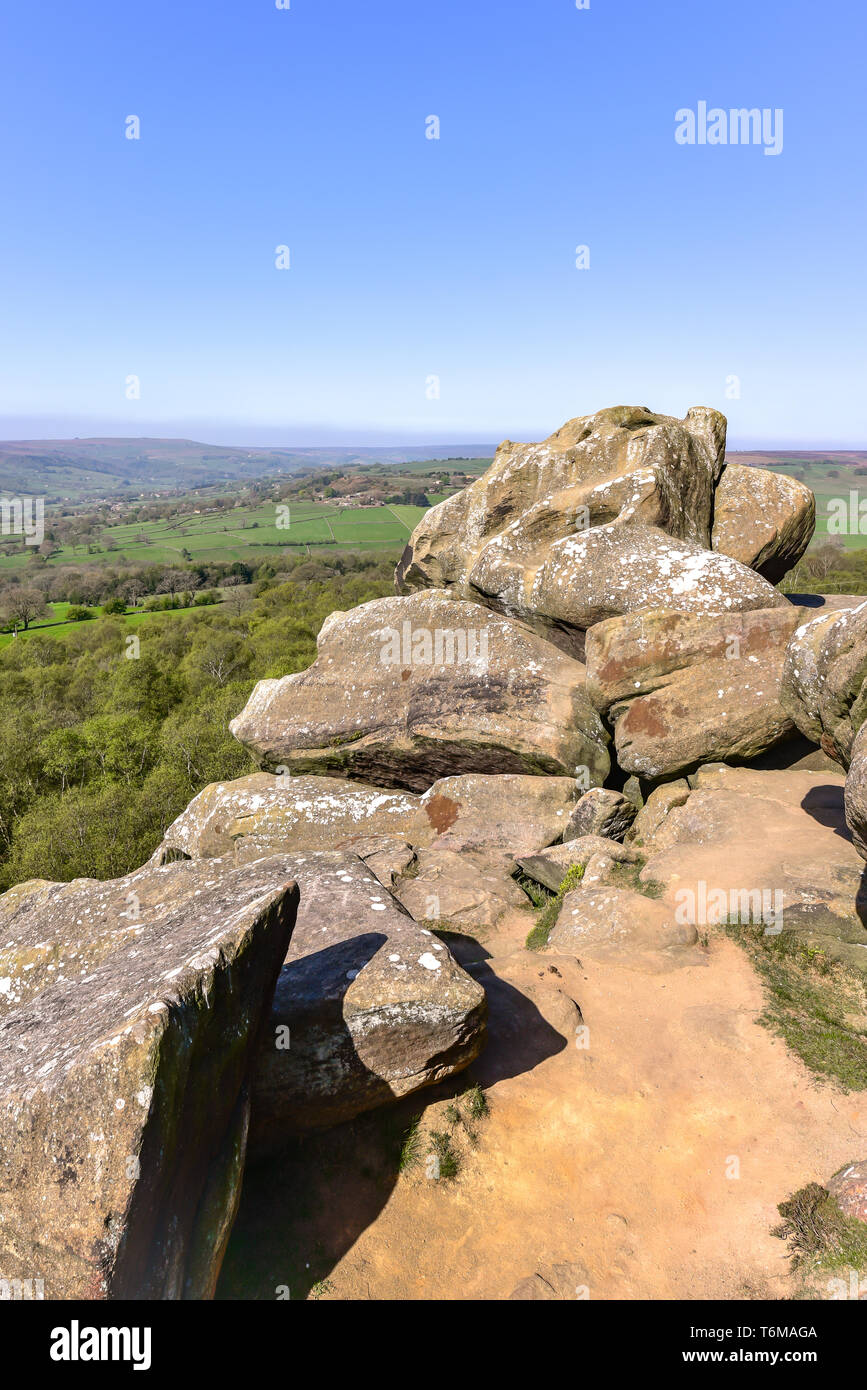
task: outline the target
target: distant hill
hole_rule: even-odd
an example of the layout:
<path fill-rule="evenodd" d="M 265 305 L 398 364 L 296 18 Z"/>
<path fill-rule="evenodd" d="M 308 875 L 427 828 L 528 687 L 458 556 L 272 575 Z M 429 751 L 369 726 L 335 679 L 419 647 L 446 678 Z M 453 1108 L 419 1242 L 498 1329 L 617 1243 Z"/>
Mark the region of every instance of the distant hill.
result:
<path fill-rule="evenodd" d="M 323 467 L 371 463 L 395 464 L 432 458 L 476 458 L 486 449 L 477 445 L 439 445 L 375 448 L 242 448 L 205 444 L 188 439 L 137 438 L 97 438 L 58 440 L 0 441 L 0 492 L 13 495 L 28 494 L 44 495 L 49 502 L 86 499 L 208 485 Z"/>

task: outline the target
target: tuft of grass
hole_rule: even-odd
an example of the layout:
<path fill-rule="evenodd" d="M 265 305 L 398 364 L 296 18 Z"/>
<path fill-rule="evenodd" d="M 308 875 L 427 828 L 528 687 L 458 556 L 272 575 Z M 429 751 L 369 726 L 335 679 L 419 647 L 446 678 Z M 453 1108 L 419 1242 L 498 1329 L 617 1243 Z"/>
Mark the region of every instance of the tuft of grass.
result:
<path fill-rule="evenodd" d="M 765 987 L 766 1006 L 758 1022 L 777 1033 L 814 1074 L 837 1081 L 847 1091 L 867 1090 L 867 1027 L 861 1022 L 867 1014 L 867 988 L 862 978 L 816 948 L 799 941 L 789 933 L 767 936 L 762 926 L 730 922 L 726 931 L 746 950 Z"/>
<path fill-rule="evenodd" d="M 468 1088 L 464 1095 L 468 1111 L 471 1118 L 476 1120 L 487 1117 L 491 1113 L 487 1097 L 480 1085 L 476 1083 Z"/>
<path fill-rule="evenodd" d="M 421 1114 L 415 1117 L 403 1136 L 398 1159 L 398 1172 L 402 1173 L 410 1171 L 418 1165 L 421 1157 L 421 1135 L 420 1130 Z"/>
<path fill-rule="evenodd" d="M 460 1164 L 458 1156 L 453 1147 L 450 1136 L 446 1132 L 433 1130 L 430 1136 L 430 1145 L 428 1156 L 436 1159 L 437 1167 L 436 1176 L 438 1180 L 451 1180 L 458 1174 Z"/>
<path fill-rule="evenodd" d="M 462 1121 L 461 1113 L 458 1107 L 455 1103 L 451 1103 L 446 1107 L 445 1116 L 448 1124 L 452 1127 L 459 1125 Z"/>
<path fill-rule="evenodd" d="M 584 865 L 576 864 L 569 867 L 556 894 L 549 894 L 545 889 L 547 899 L 539 914 L 535 925 L 527 936 L 525 945 L 528 950 L 535 951 L 542 950 L 547 944 L 550 933 L 557 920 L 564 899 L 567 893 L 578 886 L 584 875 Z"/>
<path fill-rule="evenodd" d="M 615 886 L 625 888 L 652 899 L 659 899 L 665 893 L 665 885 L 654 879 L 641 880 L 640 875 L 646 863 L 646 857 L 642 856 L 634 863 L 616 861 L 611 865 L 611 877 Z"/>
<path fill-rule="evenodd" d="M 329 1279 L 325 1278 L 313 1284 L 310 1289 L 308 1297 L 312 1300 L 318 1300 L 326 1294 L 332 1292 L 334 1288 L 333 1284 Z"/>
<path fill-rule="evenodd" d="M 526 895 L 537 910 L 544 908 L 553 895 L 550 891 L 527 875 L 523 874 L 517 876 L 515 880 L 518 886 Z"/>
<path fill-rule="evenodd" d="M 867 1267 L 867 1224 L 844 1214 L 835 1198 L 823 1185 L 813 1182 L 800 1189 L 778 1205 L 778 1210 L 784 1221 L 772 1230 L 773 1235 L 788 1242 L 795 1268 L 808 1264 L 817 1270 L 846 1267 L 857 1270 Z"/>

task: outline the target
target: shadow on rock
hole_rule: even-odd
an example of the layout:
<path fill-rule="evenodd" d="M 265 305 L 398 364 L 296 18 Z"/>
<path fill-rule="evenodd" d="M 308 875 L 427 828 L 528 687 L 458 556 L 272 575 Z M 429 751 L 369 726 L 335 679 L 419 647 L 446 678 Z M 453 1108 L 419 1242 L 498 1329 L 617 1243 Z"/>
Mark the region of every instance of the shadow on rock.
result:
<path fill-rule="evenodd" d="M 852 837 L 845 820 L 843 787 L 831 784 L 814 786 L 804 797 L 801 803 L 803 809 L 821 825 L 833 829 L 835 834 L 851 841 Z"/>

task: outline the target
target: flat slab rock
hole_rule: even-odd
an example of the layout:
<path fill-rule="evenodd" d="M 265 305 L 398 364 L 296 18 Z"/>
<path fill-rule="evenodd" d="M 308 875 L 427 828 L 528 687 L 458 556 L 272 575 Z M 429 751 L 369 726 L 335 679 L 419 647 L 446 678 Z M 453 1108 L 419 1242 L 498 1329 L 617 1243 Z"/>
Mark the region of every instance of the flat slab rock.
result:
<path fill-rule="evenodd" d="M 269 1022 L 259 1056 L 253 1092 L 251 1153 L 276 1151 L 293 1133 L 334 1124 L 445 1078 L 462 1069 L 477 1056 L 484 1042 L 487 1005 L 484 990 L 457 964 L 442 941 L 414 921 L 357 856 L 338 852 L 293 855 L 291 867 L 301 893 L 296 931 L 276 986 Z"/>
<path fill-rule="evenodd" d="M 749 918 L 786 933 L 861 972 L 867 973 L 867 932 L 863 924 L 863 862 L 845 824 L 843 775 L 798 770 L 764 771 L 748 768 L 719 767 L 698 770 L 692 790 L 660 805 L 652 823 L 641 816 L 635 824 L 645 829 L 641 851 L 647 858 L 642 874 L 667 886 L 661 900 L 687 920 L 703 925 Z"/>
<path fill-rule="evenodd" d="M 287 861 L 273 858 L 241 869 L 221 860 L 147 867 L 118 881 L 28 882 L 0 896 L 0 1277 L 43 1280 L 46 1299 L 197 1299 L 211 1297 L 238 1202 L 246 1147 L 250 1082 L 262 1028 L 294 925 L 298 896 Z"/>
<path fill-rule="evenodd" d="M 339 778 L 256 774 L 229 782 L 212 784 L 199 793 L 169 828 L 152 862 L 161 863 L 176 857 L 200 858 L 231 853 L 241 863 L 269 854 L 345 848 L 366 853 L 372 837 L 399 838 L 414 847 L 437 847 L 454 851 L 472 850 L 489 853 L 499 862 L 508 863 L 520 854 L 532 853 L 561 838 L 570 813 L 582 790 L 574 778 L 515 775 L 466 775 L 441 778 L 423 796 L 403 791 L 390 791 Z"/>
<path fill-rule="evenodd" d="M 618 961 L 624 964 L 636 963 L 657 952 L 693 945 L 698 940 L 695 926 L 677 923 L 670 906 L 628 889 L 608 886 L 595 888 L 580 885 L 564 897 L 557 921 L 550 934 L 547 949 L 559 953 L 573 953 Z"/>
<path fill-rule="evenodd" d="M 422 792 L 443 775 L 514 773 L 573 775 L 579 765 L 588 768 L 592 784 L 602 784 L 609 770 L 608 735 L 583 693 L 584 671 L 580 663 L 517 622 L 471 602 L 450 601 L 440 590 L 379 599 L 347 612 L 333 612 L 320 629 L 317 661 L 305 672 L 259 682 L 230 729 L 267 770 L 349 776 L 378 785 Z"/>

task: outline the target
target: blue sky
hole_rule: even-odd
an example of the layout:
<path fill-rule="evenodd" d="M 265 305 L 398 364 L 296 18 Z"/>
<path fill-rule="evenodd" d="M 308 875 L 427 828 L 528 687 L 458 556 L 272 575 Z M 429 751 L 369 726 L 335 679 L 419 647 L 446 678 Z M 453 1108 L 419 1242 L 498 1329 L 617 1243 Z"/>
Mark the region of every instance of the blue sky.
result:
<path fill-rule="evenodd" d="M 726 410 L 733 446 L 867 447 L 865 315 L 865 14 L 856 0 L 593 0 L 580 11 L 572 0 L 296 0 L 284 11 L 271 0 L 102 0 L 5 3 L 0 18 L 4 79 L 0 93 L 0 437 L 178 434 L 228 443 L 369 443 L 540 438 L 572 416 L 627 402 L 681 415 L 694 403 Z M 754 145 L 678 145 L 674 113 L 698 106 L 783 109 L 784 146 L 777 157 Z M 590 268 L 576 269 L 576 245 L 590 246 Z M 290 246 L 290 269 L 275 268 L 277 246 Z M 140 140 L 126 139 L 127 116 L 140 117 Z M 425 138 L 429 115 L 440 117 L 440 139 Z M 128 377 L 139 377 L 140 399 L 127 399 Z"/>

